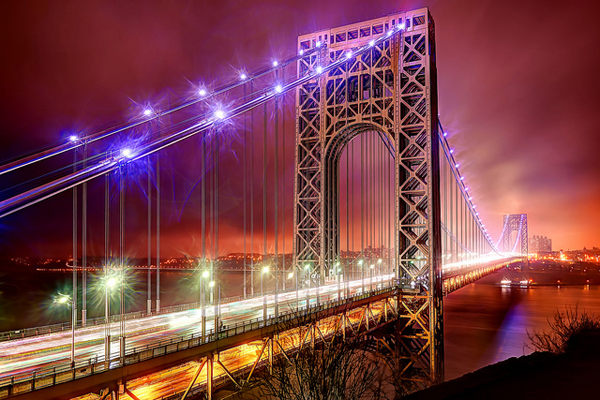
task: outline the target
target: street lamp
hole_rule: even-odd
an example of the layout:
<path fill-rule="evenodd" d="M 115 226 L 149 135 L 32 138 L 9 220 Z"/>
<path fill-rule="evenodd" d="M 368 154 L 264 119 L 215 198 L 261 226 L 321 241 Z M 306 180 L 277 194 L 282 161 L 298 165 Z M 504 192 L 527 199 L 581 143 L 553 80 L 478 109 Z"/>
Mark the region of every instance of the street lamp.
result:
<path fill-rule="evenodd" d="M 201 333 L 204 338 L 206 331 L 206 313 L 205 306 L 206 296 L 204 292 L 204 283 L 203 279 L 209 278 L 210 274 L 208 270 L 204 270 L 201 275 L 201 278 L 199 284 L 200 297 L 201 319 Z M 213 284 L 214 286 L 214 281 Z"/>
<path fill-rule="evenodd" d="M 75 304 L 73 300 L 70 296 L 60 293 L 59 292 L 59 296 L 55 300 L 56 303 L 61 304 L 71 304 L 71 331 L 72 335 L 71 348 L 71 368 L 74 368 L 75 362 L 75 335 L 76 313 Z"/>
<path fill-rule="evenodd" d="M 306 294 L 306 307 L 308 313 L 308 309 L 310 306 L 310 290 L 311 282 L 310 275 L 309 273 L 308 280 L 308 288 Z M 304 279 L 305 283 L 307 279 L 307 272 L 310 268 L 310 264 L 306 264 L 304 268 Z"/>
<path fill-rule="evenodd" d="M 108 277 L 108 275 L 105 275 L 105 335 L 105 361 L 108 362 L 110 361 L 110 343 L 111 339 L 110 330 L 110 303 L 109 290 L 115 287 L 118 281 L 115 277 Z"/>
<path fill-rule="evenodd" d="M 341 299 L 341 290 L 340 277 L 340 273 L 341 269 L 340 266 L 340 262 L 336 262 L 335 267 L 335 271 L 337 275 L 338 291 L 338 301 L 342 300 Z"/>
<path fill-rule="evenodd" d="M 362 285 L 361 294 L 364 294 L 364 275 L 363 260 L 361 259 L 358 260 L 358 265 L 360 266 L 361 272 L 361 279 Z"/>
<path fill-rule="evenodd" d="M 214 302 L 214 311 L 213 326 L 213 330 L 215 333 L 218 331 L 219 323 L 219 314 L 218 316 L 219 310 L 220 292 L 220 284 L 219 287 L 219 300 L 216 302 Z M 214 300 L 214 293 L 215 281 L 213 280 L 214 281 L 210 281 L 208 285 L 211 290 L 211 294 Z"/>

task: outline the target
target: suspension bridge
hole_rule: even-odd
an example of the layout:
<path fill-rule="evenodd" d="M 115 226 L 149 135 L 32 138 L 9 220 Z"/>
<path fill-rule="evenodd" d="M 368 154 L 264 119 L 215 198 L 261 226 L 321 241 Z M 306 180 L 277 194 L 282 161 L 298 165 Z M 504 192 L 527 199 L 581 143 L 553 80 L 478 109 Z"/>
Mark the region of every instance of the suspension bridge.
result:
<path fill-rule="evenodd" d="M 39 206 L 52 196 L 72 195 L 73 219 L 73 293 L 60 295 L 56 301 L 71 307 L 71 322 L 6 332 L 0 336 L 0 398 L 161 398 L 212 397 L 214 390 L 226 388 L 240 390 L 251 384 L 256 371 L 266 368 L 276 359 L 337 335 L 361 335 L 373 344 L 374 354 L 391 361 L 399 380 L 421 387 L 443 380 L 443 295 L 527 257 L 527 216 L 506 215 L 501 240 L 493 242 L 479 215 L 438 115 L 435 31 L 432 17 L 425 8 L 302 35 L 293 54 L 255 71 L 241 70 L 236 80 L 214 84 L 198 83 L 193 93 L 161 105 L 141 104 L 137 115 L 120 124 L 93 132 L 72 134 L 62 142 L 0 166 L 0 177 L 41 166 L 72 153 L 72 162 L 12 188 L 0 203 L 0 218 Z M 198 302 L 189 304 L 161 304 L 161 293 L 181 289 L 161 286 L 161 225 L 165 185 L 178 186 L 175 164 L 195 179 L 186 206 L 195 210 L 198 251 L 193 257 Z M 147 251 L 147 297 L 145 310 L 128 310 L 126 277 L 130 253 Z M 88 312 L 89 268 L 102 269 L 103 313 L 92 317 Z M 238 295 L 223 299 L 219 287 L 236 273 L 241 282 Z M 223 244 L 239 253 L 242 266 L 233 272 L 222 259 Z M 145 250 L 128 238 L 147 235 Z M 241 240 L 230 243 L 234 224 Z M 129 222 L 142 216 L 147 219 L 147 226 Z M 111 300 L 120 307 L 112 313 Z"/>

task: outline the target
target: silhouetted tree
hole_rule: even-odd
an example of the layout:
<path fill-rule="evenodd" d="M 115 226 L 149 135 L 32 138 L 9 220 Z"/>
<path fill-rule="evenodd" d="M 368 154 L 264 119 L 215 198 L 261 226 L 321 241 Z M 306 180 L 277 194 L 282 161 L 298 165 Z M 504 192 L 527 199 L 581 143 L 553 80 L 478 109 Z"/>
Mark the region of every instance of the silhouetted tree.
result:
<path fill-rule="evenodd" d="M 566 307 L 564 311 L 557 311 L 554 316 L 552 321 L 548 320 L 550 328 L 549 332 L 544 331 L 531 333 L 527 332 L 530 342 L 527 346 L 535 351 L 539 351 L 557 353 L 564 353 L 567 347 L 567 343 L 573 336 L 583 332 L 583 331 L 596 330 L 600 329 L 600 319 L 584 311 L 580 313 L 577 306 L 573 307 Z"/>

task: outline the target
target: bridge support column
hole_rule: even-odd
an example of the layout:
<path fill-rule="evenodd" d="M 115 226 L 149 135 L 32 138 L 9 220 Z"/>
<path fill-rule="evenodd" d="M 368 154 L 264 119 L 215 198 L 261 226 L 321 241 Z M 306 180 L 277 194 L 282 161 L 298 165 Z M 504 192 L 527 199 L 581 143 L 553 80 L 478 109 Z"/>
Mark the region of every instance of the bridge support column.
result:
<path fill-rule="evenodd" d="M 269 373 L 272 374 L 273 372 L 273 367 L 274 347 L 274 343 L 273 336 L 270 336 L 268 340 L 268 349 L 269 369 Z"/>
<path fill-rule="evenodd" d="M 212 400 L 213 384 L 213 368 L 214 356 L 211 352 L 207 357 L 206 366 L 207 364 L 207 375 L 206 386 L 207 398 L 208 400 Z"/>
<path fill-rule="evenodd" d="M 105 358 L 106 368 L 109 368 L 110 360 L 110 348 L 111 336 L 106 334 L 104 342 L 105 346 Z"/>

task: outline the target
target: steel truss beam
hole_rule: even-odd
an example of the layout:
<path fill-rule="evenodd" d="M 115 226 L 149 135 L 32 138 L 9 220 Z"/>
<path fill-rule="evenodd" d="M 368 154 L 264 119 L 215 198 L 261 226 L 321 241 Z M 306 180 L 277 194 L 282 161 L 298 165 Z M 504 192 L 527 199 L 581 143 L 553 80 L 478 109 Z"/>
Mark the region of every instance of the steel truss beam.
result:
<path fill-rule="evenodd" d="M 408 368 L 401 370 L 402 378 L 419 380 L 424 385 L 443 380 L 443 352 L 440 203 L 437 86 L 434 24 L 427 8 L 299 36 L 299 50 L 318 50 L 299 60 L 298 75 L 303 76 L 338 59 L 352 49 L 367 43 L 378 33 L 388 32 L 398 24 L 405 24 L 403 32 L 373 46 L 371 50 L 331 70 L 326 74 L 300 86 L 296 94 L 296 167 L 294 223 L 294 263 L 299 272 L 309 264 L 313 283 L 321 283 L 340 257 L 338 171 L 339 160 L 345 147 L 354 137 L 367 132 L 379 132 L 381 138 L 395 144 L 395 164 L 396 217 L 395 222 L 397 273 L 398 282 L 404 292 L 401 298 L 402 319 L 406 322 L 401 331 L 402 357 L 413 360 Z"/>
<path fill-rule="evenodd" d="M 503 228 L 501 238 L 500 240 L 502 244 L 502 251 L 507 252 L 513 252 L 519 244 L 519 251 L 521 255 L 528 256 L 528 233 L 527 214 L 508 214 L 503 216 Z M 511 239 L 512 233 L 515 232 L 516 236 L 514 242 Z"/>
<path fill-rule="evenodd" d="M 258 370 L 268 370 L 270 375 L 274 361 L 283 358 L 290 362 L 294 354 L 300 351 L 306 346 L 314 347 L 318 345 L 329 346 L 336 337 L 359 336 L 373 332 L 385 324 L 399 318 L 397 295 L 393 295 L 353 308 L 349 307 L 339 314 L 319 319 L 306 318 L 306 324 L 292 327 L 283 323 L 279 328 L 279 332 L 271 335 L 261 340 L 248 343 L 244 346 L 254 346 L 256 350 L 256 356 L 250 367 L 234 370 L 227 366 L 227 361 L 221 361 L 221 355 L 228 352 L 213 352 L 198 366 L 190 384 L 183 396 L 187 396 L 200 374 L 204 366 L 210 363 L 209 359 L 215 359 L 216 368 L 219 372 L 218 388 L 232 387 L 236 391 L 242 391 L 254 387 L 258 380 L 254 378 Z M 211 390 L 215 389 L 218 384 L 213 383 L 213 389 L 209 388 L 210 384 L 208 380 L 196 386 L 196 394 L 200 388 L 204 391 L 207 398 L 211 398 Z"/>

